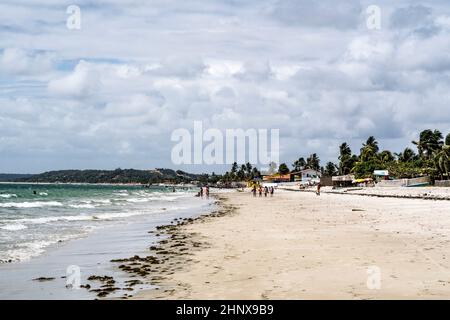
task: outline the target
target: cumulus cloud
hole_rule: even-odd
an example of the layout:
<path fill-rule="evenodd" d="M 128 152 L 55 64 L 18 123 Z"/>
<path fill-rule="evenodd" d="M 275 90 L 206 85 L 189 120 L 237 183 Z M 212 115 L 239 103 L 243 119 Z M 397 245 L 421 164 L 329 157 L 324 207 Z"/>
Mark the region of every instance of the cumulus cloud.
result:
<path fill-rule="evenodd" d="M 33 75 L 41 73 L 51 71 L 53 62 L 51 54 L 44 52 L 33 52 L 25 50 L 18 48 L 4 48 L 2 53 L 0 55 L 0 71 L 12 75 Z"/>
<path fill-rule="evenodd" d="M 94 68 L 92 68 L 90 64 L 82 60 L 77 65 L 71 74 L 64 76 L 64 77 L 52 80 L 48 84 L 49 92 L 52 94 L 77 98 L 83 98 L 92 95 L 99 90 L 100 84 L 100 79 L 98 74 Z"/>
<path fill-rule="evenodd" d="M 0 160 L 0 171 L 38 171 L 63 168 L 170 167 L 171 131 L 177 128 L 192 130 L 194 121 L 202 120 L 205 128 L 246 128 L 280 129 L 281 160 L 291 164 L 298 157 L 317 151 L 323 161 L 336 161 L 339 143 L 347 141 L 355 152 L 370 134 L 380 138 L 380 147 L 398 151 L 408 145 L 420 129 L 431 128 L 450 132 L 450 119 L 446 111 L 450 88 L 450 30 L 449 25 L 450 9 L 442 2 L 422 4 L 418 1 L 406 0 L 399 4 L 381 1 L 384 22 L 381 30 L 367 30 L 364 18 L 367 1 L 321 1 L 315 0 L 237 1 L 223 0 L 182 2 L 178 1 L 153 1 L 151 7 L 144 1 L 102 1 L 102 6 L 92 6 L 90 1 L 81 1 L 82 30 L 68 30 L 65 26 L 65 10 L 54 0 L 47 0 L 38 6 L 34 0 L 23 1 L 21 6 L 6 0 L 0 6 L 7 16 L 17 16 L 21 28 L 9 17 L 4 21 L 10 28 L 0 27 L 0 150 L 9 156 Z M 181 168 L 197 172 L 218 170 L 207 166 Z M 39 7 L 35 15 L 25 14 Z"/>

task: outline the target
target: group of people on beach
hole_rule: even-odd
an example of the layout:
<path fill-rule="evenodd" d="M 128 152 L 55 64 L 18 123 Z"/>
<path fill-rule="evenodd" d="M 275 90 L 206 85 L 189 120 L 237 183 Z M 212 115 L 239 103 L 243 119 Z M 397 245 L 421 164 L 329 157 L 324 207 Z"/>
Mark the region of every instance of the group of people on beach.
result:
<path fill-rule="evenodd" d="M 200 187 L 200 189 L 196 196 L 199 197 L 203 197 L 205 194 L 206 198 L 209 198 L 209 192 L 210 194 L 209 186 L 204 186 L 206 187 Z"/>
<path fill-rule="evenodd" d="M 253 196 L 256 197 L 256 194 L 258 191 L 259 197 L 262 197 L 263 192 L 264 194 L 264 195 L 266 198 L 269 193 L 271 197 L 272 197 L 274 193 L 274 188 L 272 185 L 270 188 L 266 186 L 264 187 L 263 188 L 260 184 L 258 188 L 255 184 L 255 186 L 253 186 L 252 191 Z"/>

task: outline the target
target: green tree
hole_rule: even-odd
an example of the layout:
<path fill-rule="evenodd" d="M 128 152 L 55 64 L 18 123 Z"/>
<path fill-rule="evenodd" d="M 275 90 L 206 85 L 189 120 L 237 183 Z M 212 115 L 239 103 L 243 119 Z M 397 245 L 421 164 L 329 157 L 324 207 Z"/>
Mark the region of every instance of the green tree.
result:
<path fill-rule="evenodd" d="M 376 156 L 379 150 L 378 143 L 374 136 L 370 136 L 367 140 L 363 145 L 360 151 L 360 160 L 363 161 L 367 161 Z"/>
<path fill-rule="evenodd" d="M 294 171 L 298 171 L 303 170 L 306 165 L 306 162 L 304 158 L 302 157 L 301 157 L 292 164 L 293 168 Z"/>
<path fill-rule="evenodd" d="M 328 162 L 324 170 L 324 174 L 327 176 L 333 176 L 337 174 L 337 166 L 332 162 Z"/>
<path fill-rule="evenodd" d="M 228 183 L 228 182 L 232 181 L 231 175 L 228 171 L 226 172 L 225 172 L 224 176 L 223 174 L 222 180 L 224 183 Z"/>
<path fill-rule="evenodd" d="M 319 171 L 320 169 L 320 160 L 317 154 L 316 153 L 312 153 L 307 159 L 306 163 L 306 167 L 311 169 Z"/>
<path fill-rule="evenodd" d="M 251 175 L 252 178 L 261 178 L 261 174 L 259 170 L 255 167 L 253 167 Z"/>
<path fill-rule="evenodd" d="M 285 163 L 281 163 L 278 170 L 278 173 L 282 175 L 288 174 L 290 171 L 288 167 Z"/>
<path fill-rule="evenodd" d="M 252 170 L 252 166 L 248 161 L 245 166 L 245 170 L 248 178 L 251 178 Z"/>
<path fill-rule="evenodd" d="M 391 162 L 395 160 L 395 158 L 391 151 L 387 150 L 383 150 L 385 151 L 380 152 L 378 156 L 381 162 L 386 163 L 387 163 Z"/>
<path fill-rule="evenodd" d="M 241 165 L 241 166 L 237 173 L 237 178 L 240 182 L 241 181 L 245 180 L 246 176 L 246 167 L 245 165 Z"/>
<path fill-rule="evenodd" d="M 354 164 L 357 160 L 356 156 L 354 157 L 353 158 L 351 150 L 349 146 L 346 142 L 345 142 L 340 145 L 339 150 L 339 163 L 338 170 L 340 175 L 344 175 L 349 174 Z"/>
<path fill-rule="evenodd" d="M 238 165 L 235 161 L 232 165 L 232 166 L 230 174 L 233 178 L 235 178 L 238 170 Z"/>
<path fill-rule="evenodd" d="M 363 142 L 363 149 L 366 148 L 371 148 L 375 154 L 379 152 L 378 142 L 374 136 L 370 136 L 364 144 Z"/>
<path fill-rule="evenodd" d="M 395 154 L 399 162 L 411 162 L 417 160 L 417 156 L 414 151 L 410 148 L 408 148 L 408 147 L 404 149 L 404 151 Z"/>
<path fill-rule="evenodd" d="M 411 142 L 417 146 L 418 152 L 420 157 L 428 160 L 432 158 L 433 152 L 440 150 L 443 143 L 442 140 L 443 137 L 441 131 L 437 130 L 432 131 L 431 129 L 427 129 L 422 131 L 419 135 L 419 140 Z"/>
<path fill-rule="evenodd" d="M 305 158 L 301 157 L 297 159 L 299 160 L 295 160 L 292 166 L 294 169 L 294 171 L 299 171 L 304 169 L 306 165 L 306 163 Z"/>
<path fill-rule="evenodd" d="M 442 179 L 444 174 L 447 178 L 449 177 L 450 167 L 450 135 L 449 133 L 446 137 L 445 142 L 442 146 L 440 151 L 436 152 L 435 151 L 434 161 L 436 169 L 438 170 L 441 176 L 441 180 Z"/>

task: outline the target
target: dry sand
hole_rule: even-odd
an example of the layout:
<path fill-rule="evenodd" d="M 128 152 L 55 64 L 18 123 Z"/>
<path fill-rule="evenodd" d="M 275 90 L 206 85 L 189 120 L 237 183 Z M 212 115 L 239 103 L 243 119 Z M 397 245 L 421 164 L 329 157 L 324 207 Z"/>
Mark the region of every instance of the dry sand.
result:
<path fill-rule="evenodd" d="M 449 299 L 450 293 L 450 202 L 412 199 L 378 198 L 353 195 L 324 194 L 320 196 L 307 192 L 278 191 L 273 198 L 253 198 L 250 193 L 228 193 L 220 195 L 224 204 L 237 207 L 233 212 L 218 218 L 207 218 L 180 227 L 179 232 L 209 246 L 192 250 L 191 255 L 177 258 L 181 266 L 175 271 L 164 275 L 160 290 L 144 291 L 133 298 L 142 299 L 362 299 Z"/>

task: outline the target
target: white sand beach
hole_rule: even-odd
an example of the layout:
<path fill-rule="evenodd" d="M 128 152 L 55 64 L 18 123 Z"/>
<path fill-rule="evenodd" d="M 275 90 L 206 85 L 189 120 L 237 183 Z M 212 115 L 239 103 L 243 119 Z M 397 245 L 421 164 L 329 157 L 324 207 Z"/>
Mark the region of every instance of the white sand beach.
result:
<path fill-rule="evenodd" d="M 166 272 L 159 282 L 160 290 L 144 291 L 134 297 L 138 299 L 359 299 L 450 299 L 450 213 L 448 201 L 384 198 L 324 193 L 320 196 L 307 192 L 277 191 L 273 198 L 253 198 L 250 193 L 233 192 L 219 195 L 223 204 L 237 208 L 221 217 L 206 218 L 179 227 L 177 233 L 206 245 L 192 250 L 190 255 L 178 257 L 176 271 Z"/>

